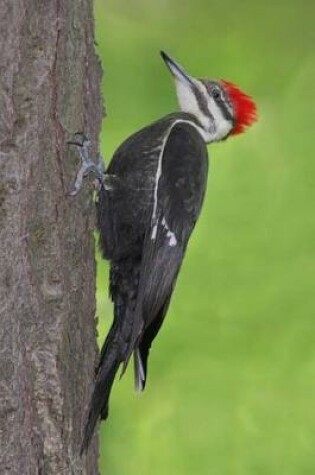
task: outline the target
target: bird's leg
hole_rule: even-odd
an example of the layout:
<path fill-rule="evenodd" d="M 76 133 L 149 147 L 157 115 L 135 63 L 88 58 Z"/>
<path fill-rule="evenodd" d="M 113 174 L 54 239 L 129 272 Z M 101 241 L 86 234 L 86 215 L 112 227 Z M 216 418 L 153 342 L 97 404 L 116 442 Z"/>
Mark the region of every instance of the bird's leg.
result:
<path fill-rule="evenodd" d="M 68 194 L 70 196 L 75 196 L 80 190 L 82 186 L 83 179 L 87 177 L 91 172 L 95 175 L 98 185 L 106 187 L 106 182 L 105 167 L 101 156 L 99 156 L 96 163 L 90 158 L 89 154 L 89 150 L 90 142 L 88 138 L 82 134 L 76 133 L 74 141 L 69 141 L 68 144 L 74 145 L 78 147 L 81 162 L 81 166 L 78 172 L 72 189 Z"/>

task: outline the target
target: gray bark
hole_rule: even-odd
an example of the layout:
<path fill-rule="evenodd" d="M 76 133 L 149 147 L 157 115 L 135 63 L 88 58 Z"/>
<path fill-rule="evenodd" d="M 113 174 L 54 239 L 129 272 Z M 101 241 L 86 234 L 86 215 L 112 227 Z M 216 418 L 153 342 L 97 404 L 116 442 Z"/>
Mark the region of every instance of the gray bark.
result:
<path fill-rule="evenodd" d="M 96 474 L 97 440 L 93 441 L 89 454 L 80 459 L 79 454 L 85 410 L 91 389 L 96 355 L 95 322 L 95 272 L 93 231 L 95 219 L 91 188 L 87 187 L 75 198 L 66 197 L 80 163 L 77 156 L 66 144 L 76 131 L 85 131 L 96 145 L 102 117 L 100 95 L 100 66 L 94 51 L 92 0 L 1 0 L 0 17 L 0 288 L 0 473 L 13 475 L 44 474 Z"/>

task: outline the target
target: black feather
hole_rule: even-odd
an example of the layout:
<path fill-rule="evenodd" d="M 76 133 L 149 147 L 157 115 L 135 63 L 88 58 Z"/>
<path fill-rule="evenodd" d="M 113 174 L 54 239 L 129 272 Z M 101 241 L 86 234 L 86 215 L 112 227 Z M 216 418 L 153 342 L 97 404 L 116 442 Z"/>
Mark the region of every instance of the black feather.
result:
<path fill-rule="evenodd" d="M 167 116 L 135 134 L 124 142 L 116 152 L 106 172 L 113 185 L 108 190 L 103 187 L 100 192 L 97 209 L 103 256 L 110 261 L 110 294 L 114 302 L 114 322 L 102 350 L 84 437 L 83 450 L 87 448 L 99 417 L 106 418 L 108 414 L 108 400 L 115 376 L 121 363 L 125 371 L 133 351 L 135 355 L 135 376 L 138 388 L 143 389 L 146 381 L 147 363 L 150 347 L 164 320 L 190 236 L 200 212 L 206 188 L 208 161 L 207 149 L 203 139 L 196 129 L 196 119 L 188 113 L 178 113 Z"/>

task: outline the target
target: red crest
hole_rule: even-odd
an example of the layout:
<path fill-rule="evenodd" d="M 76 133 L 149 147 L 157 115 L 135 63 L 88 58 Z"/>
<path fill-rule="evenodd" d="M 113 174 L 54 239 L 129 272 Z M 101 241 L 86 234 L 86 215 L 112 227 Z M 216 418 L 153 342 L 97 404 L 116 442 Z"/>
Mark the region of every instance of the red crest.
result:
<path fill-rule="evenodd" d="M 235 125 L 231 132 L 231 135 L 236 135 L 241 133 L 245 131 L 247 127 L 251 126 L 257 119 L 257 108 L 255 103 L 251 97 L 247 95 L 242 91 L 235 85 L 229 82 L 222 80 L 222 83 L 226 90 L 232 103 L 235 113 Z"/>

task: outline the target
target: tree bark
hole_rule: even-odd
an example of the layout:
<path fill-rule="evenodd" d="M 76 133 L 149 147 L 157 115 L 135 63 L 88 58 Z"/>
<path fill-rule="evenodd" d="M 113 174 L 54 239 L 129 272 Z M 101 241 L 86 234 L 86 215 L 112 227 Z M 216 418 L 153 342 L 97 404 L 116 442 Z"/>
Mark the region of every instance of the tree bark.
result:
<path fill-rule="evenodd" d="M 84 131 L 91 139 L 92 144 L 96 144 L 101 125 L 102 111 L 100 96 L 101 69 L 94 51 L 92 0 L 1 0 L 0 17 L 0 319 L 0 473 L 13 475 L 44 474 L 96 474 L 97 442 L 93 441 L 89 454 L 81 459 L 79 453 L 86 405 L 90 394 L 96 356 L 95 313 L 94 209 L 91 188 L 87 187 L 75 199 L 67 197 L 79 165 L 78 156 L 66 144 L 76 131 Z"/>

